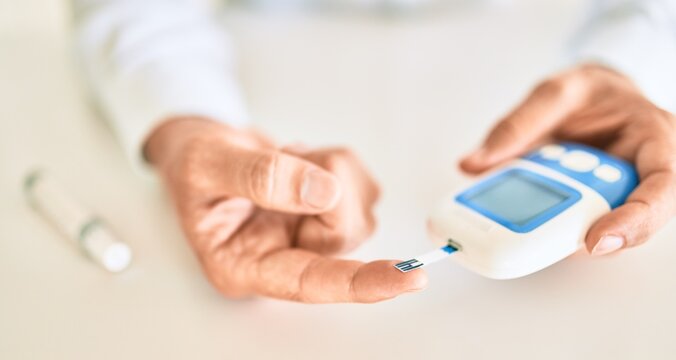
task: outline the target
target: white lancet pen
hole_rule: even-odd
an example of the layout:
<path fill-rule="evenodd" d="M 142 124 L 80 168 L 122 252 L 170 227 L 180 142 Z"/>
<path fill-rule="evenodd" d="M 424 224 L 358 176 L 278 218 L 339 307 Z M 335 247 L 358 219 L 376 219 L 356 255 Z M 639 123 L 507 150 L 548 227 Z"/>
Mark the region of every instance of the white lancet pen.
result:
<path fill-rule="evenodd" d="M 24 183 L 24 190 L 29 202 L 33 208 L 58 230 L 80 248 L 93 260 L 109 272 L 120 272 L 128 267 L 132 258 L 132 253 L 129 246 L 116 238 L 101 219 L 79 203 L 57 182 L 47 174 L 41 171 L 32 171 L 26 177 Z"/>

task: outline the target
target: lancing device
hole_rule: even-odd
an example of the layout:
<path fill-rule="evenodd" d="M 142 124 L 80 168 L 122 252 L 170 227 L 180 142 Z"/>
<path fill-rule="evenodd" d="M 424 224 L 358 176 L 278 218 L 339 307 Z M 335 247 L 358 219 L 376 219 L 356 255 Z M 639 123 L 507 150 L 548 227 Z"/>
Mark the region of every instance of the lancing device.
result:
<path fill-rule="evenodd" d="M 428 229 L 433 240 L 443 244 L 443 248 L 417 258 L 395 265 L 402 272 L 410 271 L 454 254 L 452 258 L 463 266 L 489 278 L 506 279 L 524 276 L 545 268 L 572 254 L 582 247 L 588 230 L 600 217 L 621 205 L 638 184 L 638 176 L 633 166 L 598 149 L 576 143 L 560 143 L 547 145 L 486 174 L 474 184 L 451 193 L 441 201 L 428 220 Z"/>
<path fill-rule="evenodd" d="M 116 238 L 101 219 L 81 205 L 66 192 L 63 187 L 47 174 L 41 171 L 37 170 L 27 174 L 24 183 L 25 194 L 31 206 L 64 235 L 76 245 L 83 250 L 85 254 L 109 272 L 120 272 L 128 267 L 132 258 L 132 253 L 130 247 Z"/>

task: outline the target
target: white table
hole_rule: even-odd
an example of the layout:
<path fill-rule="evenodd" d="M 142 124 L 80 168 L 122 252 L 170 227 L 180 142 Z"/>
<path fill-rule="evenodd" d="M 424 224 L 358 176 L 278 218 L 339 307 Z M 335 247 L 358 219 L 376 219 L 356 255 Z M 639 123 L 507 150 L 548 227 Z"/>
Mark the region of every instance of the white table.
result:
<path fill-rule="evenodd" d="M 642 248 L 600 260 L 578 255 L 531 276 L 511 281 L 486 280 L 449 262 L 431 268 L 428 290 L 375 305 L 303 305 L 272 300 L 232 301 L 221 298 L 206 281 L 178 228 L 169 201 L 159 186 L 135 177 L 104 122 L 90 110 L 75 79 L 76 70 L 68 55 L 65 16 L 60 2 L 0 0 L 0 131 L 0 359 L 374 359 L 378 358 L 537 359 L 667 359 L 676 356 L 676 279 L 676 229 L 672 224 Z M 404 258 L 429 249 L 424 230 L 425 215 L 439 195 L 463 178 L 455 168 L 456 159 L 480 140 L 487 128 L 540 78 L 557 67 L 558 51 L 574 26 L 581 1 L 520 1 L 456 9 L 452 12 L 409 19 L 375 19 L 356 16 L 308 16 L 235 12 L 227 19 L 240 46 L 242 81 L 258 124 L 281 140 L 350 145 L 361 154 L 381 183 L 385 193 L 378 211 L 380 226 L 374 239 L 352 256 L 359 259 Z M 29 210 L 19 190 L 22 176 L 34 163 L 45 167 L 107 219 L 136 252 L 133 266 L 123 274 L 110 275 L 88 262 Z"/>

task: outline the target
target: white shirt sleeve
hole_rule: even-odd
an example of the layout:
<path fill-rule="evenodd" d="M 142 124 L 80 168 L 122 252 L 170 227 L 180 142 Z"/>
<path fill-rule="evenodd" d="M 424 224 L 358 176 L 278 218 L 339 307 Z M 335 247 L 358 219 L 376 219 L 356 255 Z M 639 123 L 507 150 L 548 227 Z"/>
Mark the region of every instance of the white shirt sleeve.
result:
<path fill-rule="evenodd" d="M 591 61 L 600 63 L 615 69 L 632 79 L 653 102 L 673 112 L 676 108 L 676 0 L 597 0 L 594 4 L 589 20 L 579 33 L 573 44 L 573 62 Z"/>
<path fill-rule="evenodd" d="M 182 115 L 201 115 L 237 126 L 247 121 L 247 115 L 236 81 L 233 69 L 233 56 L 228 38 L 214 17 L 213 10 L 202 1 L 187 0 L 75 0 L 73 4 L 75 27 L 76 49 L 87 81 L 99 106 L 112 125 L 133 164 L 143 167 L 142 147 L 147 137 L 158 124 L 169 116 Z"/>

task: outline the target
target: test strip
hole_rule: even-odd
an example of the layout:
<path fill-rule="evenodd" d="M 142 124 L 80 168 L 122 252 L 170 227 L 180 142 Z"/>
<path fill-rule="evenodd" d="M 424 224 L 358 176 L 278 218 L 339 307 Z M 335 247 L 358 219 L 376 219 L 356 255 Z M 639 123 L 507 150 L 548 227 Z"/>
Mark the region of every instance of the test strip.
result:
<path fill-rule="evenodd" d="M 394 265 L 398 270 L 404 273 L 411 271 L 415 269 L 420 268 L 439 261 L 445 259 L 458 249 L 450 245 L 448 245 L 412 259 Z"/>

